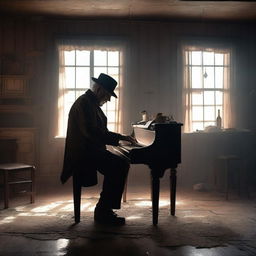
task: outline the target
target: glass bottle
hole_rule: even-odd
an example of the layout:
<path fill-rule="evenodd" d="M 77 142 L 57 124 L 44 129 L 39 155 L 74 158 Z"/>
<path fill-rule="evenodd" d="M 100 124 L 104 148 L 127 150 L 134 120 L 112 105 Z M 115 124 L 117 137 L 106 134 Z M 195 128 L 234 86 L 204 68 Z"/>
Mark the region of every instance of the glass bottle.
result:
<path fill-rule="evenodd" d="M 222 119 L 220 115 L 220 109 L 218 109 L 218 114 L 216 120 L 216 124 L 217 128 L 221 129 L 222 125 Z"/>

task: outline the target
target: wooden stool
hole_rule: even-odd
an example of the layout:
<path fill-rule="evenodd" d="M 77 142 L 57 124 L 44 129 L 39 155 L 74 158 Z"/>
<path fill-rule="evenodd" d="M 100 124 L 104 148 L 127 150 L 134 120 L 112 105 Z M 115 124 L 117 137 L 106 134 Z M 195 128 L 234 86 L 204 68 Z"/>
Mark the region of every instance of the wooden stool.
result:
<path fill-rule="evenodd" d="M 222 155 L 217 158 L 217 159 L 223 161 L 225 165 L 225 170 L 224 168 L 225 174 L 225 188 L 226 200 L 228 200 L 229 196 L 230 182 L 232 174 L 232 169 L 231 171 L 230 165 L 231 161 L 237 160 L 236 161 L 242 160 L 237 156 L 235 155 Z M 240 175 L 241 168 L 239 168 L 238 171 L 238 193 L 240 196 L 240 187 L 241 183 L 240 179 L 241 179 Z M 215 169 L 214 181 L 216 186 L 217 182 L 217 174 Z"/>
<path fill-rule="evenodd" d="M 9 187 L 10 185 L 21 184 L 30 184 L 30 191 L 27 193 L 30 193 L 30 202 L 34 204 L 35 192 L 35 168 L 34 166 L 21 163 L 7 163 L 5 164 L 0 164 L 0 170 L 3 174 L 4 180 L 3 186 L 4 192 L 4 207 L 5 209 L 9 207 L 9 191 L 10 191 Z M 19 178 L 21 179 L 15 181 L 9 180 L 9 174 L 14 173 L 18 173 L 23 172 L 25 171 L 30 171 L 30 179 Z"/>

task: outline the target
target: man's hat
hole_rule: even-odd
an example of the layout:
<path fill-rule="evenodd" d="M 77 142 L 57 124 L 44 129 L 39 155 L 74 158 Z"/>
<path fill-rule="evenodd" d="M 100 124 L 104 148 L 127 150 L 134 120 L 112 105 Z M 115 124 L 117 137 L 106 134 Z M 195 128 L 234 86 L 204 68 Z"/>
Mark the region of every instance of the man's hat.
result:
<path fill-rule="evenodd" d="M 92 77 L 92 80 L 103 87 L 103 88 L 113 96 L 117 98 L 117 96 L 114 92 L 114 90 L 117 84 L 117 81 L 111 77 L 103 73 L 101 73 L 98 78 L 96 78 Z"/>

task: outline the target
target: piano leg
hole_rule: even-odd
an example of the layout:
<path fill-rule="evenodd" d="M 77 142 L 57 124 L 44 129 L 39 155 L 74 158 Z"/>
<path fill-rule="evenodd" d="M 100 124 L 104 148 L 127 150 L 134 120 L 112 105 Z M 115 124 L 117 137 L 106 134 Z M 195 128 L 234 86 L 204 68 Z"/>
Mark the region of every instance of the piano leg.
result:
<path fill-rule="evenodd" d="M 170 194 L 171 204 L 171 215 L 175 215 L 176 199 L 176 179 L 177 181 L 176 172 L 177 172 L 175 168 L 172 168 L 171 170 L 170 181 L 171 191 L 170 189 L 171 195 Z"/>
<path fill-rule="evenodd" d="M 73 197 L 74 207 L 74 211 L 75 223 L 79 223 L 80 221 L 80 212 L 81 196 L 81 187 L 80 183 L 79 183 L 77 178 L 73 176 Z"/>
<path fill-rule="evenodd" d="M 152 214 L 153 220 L 153 225 L 157 225 L 158 224 L 158 220 L 159 202 L 159 188 L 160 182 L 159 177 L 154 177 L 152 174 L 151 178 L 152 190 L 152 204 L 153 216 Z"/>
<path fill-rule="evenodd" d="M 127 200 L 127 188 L 128 176 L 125 183 L 125 185 L 123 193 L 123 202 L 126 202 Z"/>

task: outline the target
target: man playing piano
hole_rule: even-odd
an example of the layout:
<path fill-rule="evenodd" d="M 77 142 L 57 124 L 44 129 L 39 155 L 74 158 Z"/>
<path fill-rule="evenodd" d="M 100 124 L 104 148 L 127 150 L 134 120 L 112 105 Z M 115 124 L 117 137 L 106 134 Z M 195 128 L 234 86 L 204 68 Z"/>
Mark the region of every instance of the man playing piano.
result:
<path fill-rule="evenodd" d="M 68 125 L 63 168 L 61 176 L 62 183 L 65 183 L 72 175 L 74 184 L 85 187 L 92 186 L 97 184 L 97 171 L 104 175 L 103 188 L 98 202 L 95 208 L 94 215 L 94 220 L 99 223 L 104 224 L 117 225 L 121 225 L 125 224 L 125 218 L 117 216 L 112 209 L 120 209 L 122 195 L 127 175 L 129 168 L 129 164 L 128 160 L 112 153 L 106 149 L 106 145 L 118 145 L 120 140 L 128 141 L 134 144 L 135 140 L 132 136 L 126 136 L 112 132 L 107 129 L 107 119 L 100 107 L 105 103 L 110 100 L 111 96 L 117 97 L 114 92 L 117 82 L 111 77 L 105 74 L 101 73 L 98 78 L 91 78 L 94 82 L 93 86 L 76 100 L 69 113 Z"/>

